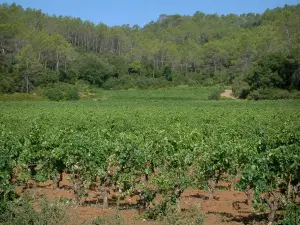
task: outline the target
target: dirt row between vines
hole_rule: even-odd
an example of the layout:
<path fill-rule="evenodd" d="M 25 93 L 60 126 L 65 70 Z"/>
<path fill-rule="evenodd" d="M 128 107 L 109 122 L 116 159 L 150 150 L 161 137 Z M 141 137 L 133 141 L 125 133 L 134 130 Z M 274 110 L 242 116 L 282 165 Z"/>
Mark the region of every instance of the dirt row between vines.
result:
<path fill-rule="evenodd" d="M 186 189 L 182 195 L 180 202 L 181 207 L 183 211 L 190 209 L 193 207 L 199 207 L 205 216 L 204 225 L 235 225 L 247 223 L 260 218 L 261 216 L 255 214 L 246 204 L 246 197 L 245 193 L 236 191 L 224 190 L 229 185 L 225 182 L 221 182 L 218 190 L 216 190 L 216 195 L 214 200 L 208 200 L 208 193 L 203 190 L 191 189 Z M 67 212 L 71 215 L 73 224 L 81 224 L 90 222 L 99 217 L 110 215 L 114 215 L 116 207 L 117 192 L 109 195 L 110 209 L 102 209 L 101 205 L 102 201 L 100 193 L 92 190 L 88 190 L 88 197 L 82 199 L 82 206 L 67 207 Z M 17 193 L 20 194 L 28 193 L 32 196 L 37 199 L 44 197 L 48 199 L 57 200 L 61 199 L 68 200 L 72 200 L 72 192 L 70 182 L 66 179 L 67 175 L 65 175 L 59 189 L 53 187 L 52 181 L 48 181 L 44 183 L 40 183 L 35 187 L 26 189 L 23 187 L 17 187 Z M 127 196 L 125 200 L 120 201 L 120 212 L 126 224 L 135 225 L 157 225 L 163 224 L 158 221 L 146 221 L 137 217 L 140 217 L 139 212 L 135 207 L 139 196 L 135 196 L 131 197 Z M 257 222 L 253 224 L 263 224 L 263 222 Z"/>

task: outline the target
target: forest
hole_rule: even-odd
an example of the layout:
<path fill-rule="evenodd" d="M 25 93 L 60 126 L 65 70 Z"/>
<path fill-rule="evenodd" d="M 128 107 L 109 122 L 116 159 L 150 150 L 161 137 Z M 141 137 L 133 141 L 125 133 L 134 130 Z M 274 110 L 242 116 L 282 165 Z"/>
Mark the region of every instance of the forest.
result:
<path fill-rule="evenodd" d="M 37 88 L 55 87 L 58 83 L 79 84 L 83 83 L 96 87 L 107 89 L 129 89 L 133 88 L 144 89 L 181 85 L 200 86 L 211 86 L 219 84 L 232 86 L 234 94 L 239 97 L 252 99 L 299 98 L 300 80 L 300 4 L 291 6 L 286 5 L 282 8 L 268 9 L 262 14 L 251 13 L 238 15 L 232 14 L 227 15 L 207 14 L 198 11 L 192 16 L 170 15 L 162 14 L 156 21 L 152 21 L 143 27 L 126 25 L 110 27 L 102 23 L 98 24 L 76 18 L 44 14 L 41 10 L 25 9 L 15 4 L 1 4 L 0 12 L 0 93 L 13 93 L 17 92 L 32 93 Z"/>

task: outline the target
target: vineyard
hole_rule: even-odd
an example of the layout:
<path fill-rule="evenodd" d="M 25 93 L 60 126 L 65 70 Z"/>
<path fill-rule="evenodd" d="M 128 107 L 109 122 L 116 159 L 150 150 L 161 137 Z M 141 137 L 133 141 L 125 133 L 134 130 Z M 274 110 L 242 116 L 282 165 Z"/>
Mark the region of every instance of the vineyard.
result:
<path fill-rule="evenodd" d="M 182 211 L 180 201 L 185 189 L 204 190 L 208 195 L 208 201 L 217 201 L 221 183 L 229 184 L 225 189 L 245 193 L 247 197 L 246 205 L 252 209 L 254 216 L 264 215 L 260 223 L 300 224 L 299 206 L 300 180 L 300 102 L 295 100 L 277 101 L 242 101 L 238 100 L 206 101 L 185 95 L 177 97 L 168 96 L 164 98 L 144 96 L 140 98 L 131 97 L 104 99 L 95 101 L 85 100 L 74 102 L 1 102 L 0 107 L 0 200 L 2 205 L 21 197 L 16 192 L 16 188 L 31 189 L 30 182 L 38 183 L 53 180 L 53 189 L 63 189 L 62 176 L 66 176 L 70 183 L 71 203 L 75 206 L 82 205 L 91 188 L 100 194 L 98 207 L 108 208 L 113 206 L 122 209 L 121 202 L 129 196 L 137 196 L 137 201 L 134 206 L 146 220 L 157 220 L 169 214 L 170 210 Z M 117 193 L 117 200 L 112 203 L 111 192 Z M 5 221 L 0 215 L 0 223 Z"/>

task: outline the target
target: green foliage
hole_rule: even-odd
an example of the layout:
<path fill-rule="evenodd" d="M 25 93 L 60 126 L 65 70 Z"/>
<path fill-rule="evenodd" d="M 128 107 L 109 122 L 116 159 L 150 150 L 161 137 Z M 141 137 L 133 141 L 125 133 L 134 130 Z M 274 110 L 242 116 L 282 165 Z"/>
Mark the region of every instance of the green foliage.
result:
<path fill-rule="evenodd" d="M 163 75 L 164 74 L 166 80 L 171 81 L 173 80 L 172 73 L 172 69 L 169 67 L 165 67 L 164 71 Z"/>
<path fill-rule="evenodd" d="M 147 213 L 142 216 L 149 218 L 171 217 L 167 219 L 172 222 L 173 215 L 184 223 L 189 217 L 179 209 L 181 194 L 187 188 L 209 188 L 212 198 L 216 184 L 222 180 L 225 174 L 230 177 L 241 177 L 237 187 L 246 191 L 250 184 L 255 194 L 254 205 L 262 209 L 268 207 L 266 197 L 281 189 L 280 206 L 285 208 L 287 202 L 293 203 L 298 192 L 296 188 L 299 180 L 299 111 L 299 102 L 294 100 L 288 101 L 266 101 L 262 102 L 252 101 L 203 101 L 214 88 L 197 88 L 177 87 L 164 90 L 148 91 L 137 90 L 127 91 L 103 91 L 94 94 L 108 98 L 104 101 L 81 101 L 72 103 L 62 102 L 40 102 L 39 105 L 26 102 L 6 102 L 2 104 L 0 121 L 2 133 L 0 140 L 1 148 L 6 153 L 1 155 L 1 171 L 5 175 L 1 181 L 2 197 L 9 201 L 13 183 L 23 183 L 32 178 L 38 181 L 52 179 L 57 183 L 60 171 L 66 171 L 72 184 L 73 204 L 79 204 L 90 184 L 99 178 L 98 185 L 102 186 L 100 194 L 104 195 L 106 188 L 114 188 L 121 191 L 120 199 L 132 195 L 140 195 L 139 207 Z M 287 192 L 289 183 L 294 187 Z M 18 171 L 15 176 L 11 171 Z"/>
<path fill-rule="evenodd" d="M 218 84 L 231 85 L 236 78 L 243 78 L 250 86 L 252 91 L 263 88 L 277 88 L 291 90 L 300 90 L 299 23 L 300 25 L 299 5 L 289 6 L 268 10 L 261 14 L 252 13 L 237 15 L 232 14 L 226 15 L 207 14 L 196 12 L 193 16 L 165 15 L 159 21 L 146 24 L 143 28 L 125 25 L 109 27 L 104 24 L 96 24 L 76 18 L 47 15 L 38 10 L 24 9 L 20 6 L 3 4 L 0 7 L 1 14 L 0 35 L 1 48 L 0 53 L 0 77 L 4 77 L 0 83 L 0 92 L 10 93 L 17 92 L 30 92 L 37 87 L 45 87 L 60 82 L 75 84 L 79 80 L 83 80 L 93 86 L 109 89 L 153 88 L 179 85 L 183 84 L 211 86 Z M 238 86 L 245 87 L 248 93 L 248 86 L 244 83 Z"/>
<path fill-rule="evenodd" d="M 77 90 L 75 89 L 77 88 L 72 88 L 68 90 L 66 98 L 68 100 L 79 100 L 80 98 L 80 97 Z"/>
<path fill-rule="evenodd" d="M 78 78 L 87 81 L 92 85 L 97 85 L 95 86 L 101 87 L 106 80 L 113 75 L 114 67 L 114 66 L 109 63 L 105 58 L 100 58 L 95 54 L 83 54 L 73 63 L 75 63 L 74 67 L 75 67 L 79 75 Z"/>
<path fill-rule="evenodd" d="M 289 91 L 280 89 L 268 88 L 264 88 L 266 89 L 260 89 L 252 91 L 250 93 L 248 97 L 248 99 L 259 100 L 263 100 L 268 99 L 273 100 L 282 99 L 297 98 L 297 95 L 294 94 L 295 97 L 292 96 Z"/>
<path fill-rule="evenodd" d="M 44 100 L 44 98 L 34 93 L 30 94 L 26 93 L 15 93 L 11 94 L 6 94 L 0 95 L 0 101 L 39 101 Z"/>
<path fill-rule="evenodd" d="M 0 71 L 0 93 L 13 93 L 15 90 L 16 89 L 15 84 L 15 76 L 14 78 L 13 74 L 7 73 L 1 73 Z"/>
<path fill-rule="evenodd" d="M 281 225 L 287 225 L 300 224 L 300 206 L 296 204 L 290 204 L 285 208 L 284 215 L 284 219 L 277 224 Z"/>
<path fill-rule="evenodd" d="M 250 87 L 248 83 L 240 80 L 235 80 L 232 85 L 232 89 L 234 96 L 238 97 L 242 99 L 248 98 L 247 97 L 250 92 Z"/>
<path fill-rule="evenodd" d="M 290 97 L 293 99 L 300 99 L 300 91 L 293 91 L 290 93 Z"/>
<path fill-rule="evenodd" d="M 124 225 L 126 224 L 124 220 L 119 211 L 116 211 L 112 214 L 114 215 L 108 215 L 101 217 L 96 218 L 94 221 L 92 221 L 91 225 Z"/>
<path fill-rule="evenodd" d="M 45 96 L 50 100 L 54 101 L 67 100 L 79 100 L 80 98 L 77 88 L 73 85 L 68 84 L 64 83 L 59 83 L 61 84 L 57 84 L 50 88 L 46 88 L 44 92 Z"/>
<path fill-rule="evenodd" d="M 198 206 L 194 206 L 193 208 L 188 211 L 184 212 L 179 212 L 175 210 L 172 212 L 168 214 L 168 216 L 163 219 L 163 224 L 166 225 L 202 225 L 204 222 L 204 217 L 203 213 L 199 210 Z"/>
<path fill-rule="evenodd" d="M 220 94 L 224 91 L 220 89 L 216 89 L 208 96 L 208 100 L 220 100 L 221 98 Z"/>
<path fill-rule="evenodd" d="M 38 205 L 40 210 L 36 211 L 30 203 L 26 200 L 20 200 L 11 202 L 1 203 L 0 206 L 0 223 L 4 225 L 8 224 L 12 225 L 43 224 L 47 224 L 51 225 L 58 224 L 71 224 L 70 219 L 66 213 L 64 209 L 55 202 L 53 203 L 45 199 L 41 200 Z"/>
<path fill-rule="evenodd" d="M 49 88 L 47 89 L 46 89 L 44 94 L 45 94 L 46 97 L 50 100 L 55 101 L 59 101 L 64 99 L 64 93 L 58 88 Z"/>

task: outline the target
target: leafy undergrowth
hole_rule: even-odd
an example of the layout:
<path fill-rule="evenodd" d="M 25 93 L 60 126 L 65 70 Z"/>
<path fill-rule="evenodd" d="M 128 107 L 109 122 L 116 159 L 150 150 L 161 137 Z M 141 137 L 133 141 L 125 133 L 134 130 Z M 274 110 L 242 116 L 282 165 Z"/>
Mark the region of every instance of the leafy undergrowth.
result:
<path fill-rule="evenodd" d="M 166 225 L 202 225 L 204 222 L 204 216 L 202 212 L 200 210 L 200 206 L 195 206 L 190 209 L 191 210 L 185 211 L 180 211 L 180 212 L 177 210 L 170 210 L 167 216 L 163 218 L 163 224 Z"/>
<path fill-rule="evenodd" d="M 44 100 L 44 98 L 40 96 L 35 94 L 25 93 L 16 93 L 12 94 L 4 94 L 0 95 L 0 101 L 39 101 Z"/>
<path fill-rule="evenodd" d="M 125 225 L 126 223 L 124 219 L 120 213 L 120 211 L 116 210 L 115 210 L 113 214 L 109 215 L 101 216 L 103 217 L 98 217 L 90 223 L 88 224 L 91 225 Z"/>
<path fill-rule="evenodd" d="M 7 225 L 26 225 L 30 224 L 37 225 L 56 225 L 58 224 L 71 225 L 72 223 L 69 216 L 66 211 L 62 205 L 55 201 L 50 201 L 44 198 L 40 200 L 35 204 L 33 204 L 32 200 L 24 198 L 26 199 L 21 199 L 9 202 L 1 203 L 0 206 L 0 224 Z"/>
<path fill-rule="evenodd" d="M 169 208 L 166 216 L 160 218 L 160 223 L 158 224 L 169 225 L 202 225 L 204 222 L 204 217 L 203 213 L 199 210 L 200 206 L 194 206 L 194 207 L 187 211 L 178 211 L 174 208 Z M 121 214 L 119 210 L 114 210 L 113 214 L 107 215 L 100 217 L 98 217 L 90 223 L 88 224 L 93 225 L 127 225 L 127 224 Z M 146 221 L 144 220 L 146 219 L 142 220 L 141 219 L 141 223 Z M 138 219 L 140 218 L 135 218 Z"/>

